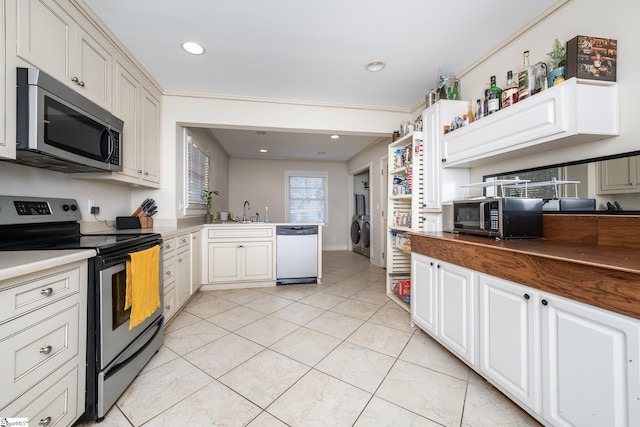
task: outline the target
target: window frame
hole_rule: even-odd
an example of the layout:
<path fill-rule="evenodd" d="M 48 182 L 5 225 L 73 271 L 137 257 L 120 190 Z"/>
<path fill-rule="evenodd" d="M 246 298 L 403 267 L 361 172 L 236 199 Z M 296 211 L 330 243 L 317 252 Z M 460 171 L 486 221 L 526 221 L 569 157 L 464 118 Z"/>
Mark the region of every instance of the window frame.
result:
<path fill-rule="evenodd" d="M 323 216 L 322 220 L 314 223 L 328 225 L 329 209 L 329 175 L 327 171 L 311 171 L 287 170 L 284 175 L 285 187 L 285 218 L 287 222 L 292 223 L 291 218 L 291 214 L 290 207 L 291 209 L 290 190 L 290 181 L 292 177 L 317 178 L 319 177 L 323 179 L 323 191 L 324 195 L 322 203 L 323 203 Z"/>
<path fill-rule="evenodd" d="M 206 212 L 206 207 L 201 197 L 201 195 L 204 189 L 209 189 L 211 182 L 211 157 L 208 151 L 204 149 L 202 144 L 199 144 L 197 138 L 187 130 L 185 134 L 184 175 L 184 206 L 185 212 L 189 212 L 195 214 Z M 204 175 L 205 179 L 204 186 L 200 191 L 200 196 L 198 196 L 197 200 L 190 199 L 190 181 L 191 172 L 190 151 L 192 148 L 198 150 L 206 160 L 206 172 Z"/>

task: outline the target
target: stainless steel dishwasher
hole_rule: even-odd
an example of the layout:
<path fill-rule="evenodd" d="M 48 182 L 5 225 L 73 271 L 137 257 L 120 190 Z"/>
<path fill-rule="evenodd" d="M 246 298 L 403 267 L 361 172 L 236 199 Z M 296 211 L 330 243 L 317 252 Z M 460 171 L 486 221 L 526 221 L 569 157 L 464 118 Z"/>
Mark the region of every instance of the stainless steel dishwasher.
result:
<path fill-rule="evenodd" d="M 316 283 L 318 274 L 318 226 L 299 226 L 291 225 L 289 226 L 276 226 L 276 276 L 278 285 L 295 284 Z"/>

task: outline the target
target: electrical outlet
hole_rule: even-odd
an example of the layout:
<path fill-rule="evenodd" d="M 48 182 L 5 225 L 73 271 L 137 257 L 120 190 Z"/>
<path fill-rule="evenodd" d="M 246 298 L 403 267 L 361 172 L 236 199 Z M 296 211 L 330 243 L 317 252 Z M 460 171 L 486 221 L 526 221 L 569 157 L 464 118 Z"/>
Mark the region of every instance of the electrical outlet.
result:
<path fill-rule="evenodd" d="M 88 199 L 88 213 L 93 214 L 93 208 L 97 206 L 97 203 L 95 199 Z"/>
<path fill-rule="evenodd" d="M 94 215 L 98 215 L 99 214 L 99 210 L 100 208 L 96 206 L 94 206 L 90 208 L 90 213 Z"/>

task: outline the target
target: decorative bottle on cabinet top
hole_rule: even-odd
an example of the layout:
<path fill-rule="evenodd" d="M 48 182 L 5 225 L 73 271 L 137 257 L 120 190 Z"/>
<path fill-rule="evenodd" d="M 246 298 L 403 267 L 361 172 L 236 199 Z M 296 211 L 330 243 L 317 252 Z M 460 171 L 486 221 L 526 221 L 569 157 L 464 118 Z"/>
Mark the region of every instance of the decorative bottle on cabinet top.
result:
<path fill-rule="evenodd" d="M 522 100 L 532 95 L 535 87 L 535 77 L 534 70 L 532 66 L 530 66 L 529 55 L 529 51 L 524 51 L 523 56 L 523 67 L 520 71 L 518 75 L 518 101 Z"/>
<path fill-rule="evenodd" d="M 513 78 L 513 74 L 511 70 L 507 72 L 507 81 L 505 89 L 502 92 L 502 108 L 505 108 L 518 102 L 518 84 Z"/>
<path fill-rule="evenodd" d="M 502 108 L 502 91 L 496 84 L 496 79 L 495 75 L 490 77 L 491 85 L 488 90 L 487 99 L 487 114 L 492 114 L 498 111 Z"/>

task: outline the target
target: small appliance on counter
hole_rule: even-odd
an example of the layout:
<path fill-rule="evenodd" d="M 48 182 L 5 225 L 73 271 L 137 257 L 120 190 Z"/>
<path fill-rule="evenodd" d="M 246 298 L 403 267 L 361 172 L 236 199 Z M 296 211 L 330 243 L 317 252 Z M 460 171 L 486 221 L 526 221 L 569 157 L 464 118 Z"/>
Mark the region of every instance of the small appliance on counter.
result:
<path fill-rule="evenodd" d="M 488 236 L 497 237 L 502 239 L 523 238 L 537 238 L 543 236 L 543 200 L 539 198 L 499 197 L 495 198 L 488 198 L 461 200 L 453 201 L 453 231 L 455 232 Z"/>

